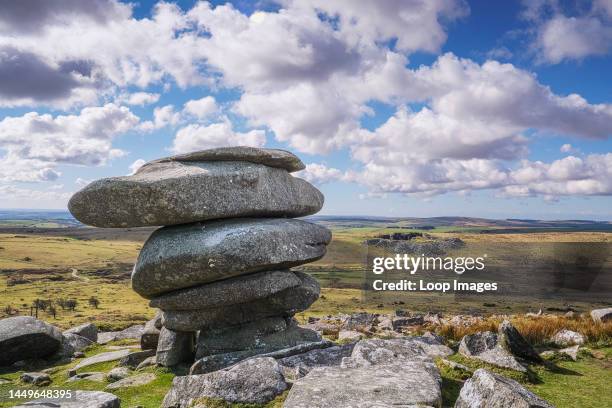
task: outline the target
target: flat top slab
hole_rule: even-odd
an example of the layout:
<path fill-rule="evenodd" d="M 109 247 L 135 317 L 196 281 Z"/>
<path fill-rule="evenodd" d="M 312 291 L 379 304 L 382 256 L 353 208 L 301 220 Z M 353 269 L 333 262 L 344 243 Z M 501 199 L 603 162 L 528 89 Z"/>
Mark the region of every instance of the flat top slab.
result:
<path fill-rule="evenodd" d="M 232 147 L 222 147 L 166 157 L 149 162 L 142 166 L 137 173 L 144 169 L 149 164 L 175 161 L 182 162 L 230 161 L 243 161 L 265 165 L 271 167 L 281 168 L 291 172 L 297 171 L 305 169 L 304 163 L 296 156 L 289 151 L 278 149 L 268 149 L 245 146 L 236 146 Z"/>
<path fill-rule="evenodd" d="M 440 407 L 442 402 L 441 390 L 438 381 L 424 368 L 419 367 L 419 363 L 414 363 L 412 367 L 408 367 L 401 364 L 393 364 L 343 369 L 339 367 L 316 367 L 307 375 L 294 383 L 284 404 L 284 408 L 325 408 L 329 407 L 376 408 L 420 406 Z"/>

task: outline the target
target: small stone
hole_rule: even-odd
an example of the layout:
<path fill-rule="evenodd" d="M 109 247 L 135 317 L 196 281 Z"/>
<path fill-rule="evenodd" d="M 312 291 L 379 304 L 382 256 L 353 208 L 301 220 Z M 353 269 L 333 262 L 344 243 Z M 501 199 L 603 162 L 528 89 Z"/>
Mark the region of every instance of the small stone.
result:
<path fill-rule="evenodd" d="M 145 385 L 155 380 L 156 378 L 155 374 L 151 373 L 144 373 L 133 376 L 121 379 L 106 386 L 106 389 L 114 390 L 115 389 L 130 387 L 135 387 Z"/>
<path fill-rule="evenodd" d="M 440 359 L 440 362 L 454 370 L 464 371 L 468 372 L 472 371 L 466 366 L 462 364 L 455 362 L 451 360 L 444 359 Z"/>
<path fill-rule="evenodd" d="M 17 316 L 0 320 L 0 357 L 0 366 L 8 366 L 21 360 L 37 359 L 42 358 L 49 357 L 60 350 L 63 340 L 62 334 L 59 329 L 40 320 L 27 316 Z"/>
<path fill-rule="evenodd" d="M 107 352 L 95 355 L 84 359 L 79 362 L 74 368 L 74 370 L 78 370 L 85 367 L 95 364 L 104 362 L 115 361 L 119 360 L 125 357 L 131 353 L 129 349 Z"/>
<path fill-rule="evenodd" d="M 130 374 L 130 370 L 126 367 L 116 367 L 114 368 L 108 372 L 107 377 L 109 381 L 117 381 L 125 378 L 129 376 Z"/>
<path fill-rule="evenodd" d="M 156 363 L 162 366 L 168 367 L 172 367 L 184 362 L 193 361 L 194 349 L 194 332 L 185 332 L 175 331 L 162 327 L 156 352 Z"/>
<path fill-rule="evenodd" d="M 51 379 L 49 375 L 45 373 L 39 372 L 27 372 L 29 373 L 24 373 L 20 376 L 20 380 L 25 383 L 33 384 L 37 386 L 46 386 L 51 384 Z"/>
<path fill-rule="evenodd" d="M 112 341 L 123 340 L 129 339 L 140 340 L 141 337 L 144 331 L 144 325 L 135 325 L 120 331 L 110 332 L 106 332 L 98 333 L 98 337 L 97 344 L 106 344 Z"/>
<path fill-rule="evenodd" d="M 136 370 L 140 370 L 146 367 L 153 366 L 157 365 L 156 356 L 152 356 L 142 361 L 136 368 Z"/>
<path fill-rule="evenodd" d="M 464 336 L 461 341 L 459 348 L 459 353 L 467 357 L 475 358 L 496 366 L 507 368 L 523 372 L 526 372 L 526 368 L 517 361 L 512 354 L 499 344 L 497 334 L 486 331 Z"/>
<path fill-rule="evenodd" d="M 279 365 L 274 358 L 264 357 L 266 358 L 255 358 L 244 361 L 229 368 L 205 374 L 197 375 L 180 376 L 174 378 L 171 390 L 166 395 L 162 404 L 163 408 L 177 407 L 181 408 L 188 407 L 192 401 L 201 398 L 219 399 L 231 403 L 256 404 L 264 404 L 270 401 L 285 390 L 287 386 Z"/>
<path fill-rule="evenodd" d="M 344 317 L 341 322 L 342 328 L 347 330 L 351 330 L 370 331 L 373 327 L 377 319 L 377 315 L 365 312 L 359 312 Z"/>
<path fill-rule="evenodd" d="M 365 337 L 363 333 L 351 330 L 341 330 L 338 335 L 338 341 L 341 342 L 355 342 Z"/>
<path fill-rule="evenodd" d="M 567 329 L 563 329 L 558 332 L 552 337 L 551 341 L 556 345 L 562 347 L 577 345 L 582 345 L 585 343 L 585 339 L 583 335 L 579 333 Z"/>
<path fill-rule="evenodd" d="M 74 359 L 75 358 L 83 358 L 85 357 L 85 353 L 80 351 L 78 351 L 73 354 Z"/>
<path fill-rule="evenodd" d="M 394 330 L 399 331 L 405 327 L 423 325 L 424 321 L 423 316 L 408 316 L 404 317 L 394 317 L 392 320 L 392 325 Z"/>
<path fill-rule="evenodd" d="M 45 408 L 51 407 L 72 408 L 120 408 L 120 401 L 118 397 L 109 393 L 98 391 L 87 391 L 75 390 L 76 395 L 75 400 L 68 401 L 65 399 L 44 399 L 32 401 L 28 401 L 26 405 L 19 405 L 14 408 L 30 408 L 34 407 Z"/>
<path fill-rule="evenodd" d="M 106 376 L 104 373 L 100 372 L 87 372 L 83 373 L 79 373 L 72 376 L 67 380 L 70 382 L 78 381 L 84 379 L 88 381 L 100 382 L 104 382 L 106 380 Z"/>
<path fill-rule="evenodd" d="M 92 323 L 86 323 L 81 325 L 67 330 L 63 332 L 64 335 L 69 334 L 75 334 L 88 339 L 93 342 L 96 342 L 97 340 L 98 331 L 97 326 Z"/>
<path fill-rule="evenodd" d="M 530 391 L 517 382 L 486 370 L 484 369 L 477 369 L 471 379 L 466 381 L 461 390 L 458 398 L 455 404 L 455 408 L 507 407 L 518 408 L 554 408 L 553 406 Z"/>
<path fill-rule="evenodd" d="M 327 245 L 331 239 L 331 233 L 327 228 L 300 220 L 271 218 L 264 219 L 232 219 L 160 228 L 151 234 L 141 250 L 132 275 L 132 285 L 134 290 L 145 298 L 152 298 L 171 291 L 191 287 L 264 270 L 288 268 L 317 260 L 325 255 Z"/>
<path fill-rule="evenodd" d="M 146 323 L 141 337 L 141 350 L 156 350 L 160 334 L 160 330 L 156 326 L 159 320 L 161 325 L 161 312 L 160 315 Z"/>
<path fill-rule="evenodd" d="M 143 351 L 132 352 L 125 356 L 121 358 L 119 362 L 119 366 L 126 366 L 134 368 L 138 366 L 141 362 L 150 357 L 156 355 L 156 350 L 145 350 Z"/>
<path fill-rule="evenodd" d="M 590 314 L 594 322 L 598 323 L 602 323 L 607 322 L 612 320 L 612 308 L 605 308 L 601 309 L 596 309 L 592 310 Z"/>
<path fill-rule="evenodd" d="M 575 346 L 565 348 L 558 351 L 560 354 L 565 355 L 569 357 L 574 361 L 577 361 L 578 357 L 579 347 L 581 346 L 577 345 L 573 345 Z"/>

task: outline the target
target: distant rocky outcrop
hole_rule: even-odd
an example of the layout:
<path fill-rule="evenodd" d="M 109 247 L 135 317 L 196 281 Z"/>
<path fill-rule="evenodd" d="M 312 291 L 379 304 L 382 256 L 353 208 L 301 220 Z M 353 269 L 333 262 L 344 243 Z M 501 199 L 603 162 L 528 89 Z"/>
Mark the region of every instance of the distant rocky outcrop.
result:
<path fill-rule="evenodd" d="M 405 239 L 395 240 L 391 235 L 389 239 L 383 238 L 375 238 L 364 241 L 365 245 L 381 248 L 394 253 L 418 254 L 419 255 L 430 256 L 443 255 L 451 250 L 462 248 L 465 244 L 460 238 L 448 238 L 444 239 L 428 236 L 418 240 L 413 237 L 410 239 Z"/>

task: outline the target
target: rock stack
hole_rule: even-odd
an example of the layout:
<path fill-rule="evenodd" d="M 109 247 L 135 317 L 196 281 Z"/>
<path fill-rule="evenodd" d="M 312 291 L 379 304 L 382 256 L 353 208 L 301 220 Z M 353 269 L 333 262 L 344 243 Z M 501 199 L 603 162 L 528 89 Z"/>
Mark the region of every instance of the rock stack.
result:
<path fill-rule="evenodd" d="M 108 178 L 93 182 L 73 196 L 69 204 L 70 212 L 83 223 L 99 227 L 119 227 L 164 226 L 153 233 L 143 246 L 132 274 L 132 289 L 149 300 L 151 306 L 162 310 L 162 326 L 157 347 L 157 363 L 168 366 L 198 359 L 191 372 L 212 371 L 250 356 L 294 349 L 301 351 L 322 343 L 318 333 L 297 326 L 293 315 L 308 308 L 319 297 L 320 287 L 310 275 L 288 269 L 322 258 L 332 234 L 324 227 L 288 217 L 298 217 L 316 213 L 323 206 L 323 196 L 314 186 L 289 174 L 304 168 L 303 162 L 287 151 L 241 147 L 212 149 L 148 162 L 131 176 Z"/>

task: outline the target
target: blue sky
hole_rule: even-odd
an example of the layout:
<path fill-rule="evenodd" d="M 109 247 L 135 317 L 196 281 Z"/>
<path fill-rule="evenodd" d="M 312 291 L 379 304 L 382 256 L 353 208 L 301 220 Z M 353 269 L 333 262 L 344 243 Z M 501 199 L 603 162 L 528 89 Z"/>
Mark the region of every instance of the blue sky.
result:
<path fill-rule="evenodd" d="M 534 2 L 444 1 L 423 2 L 322 0 L 214 3 L 183 1 L 177 3 L 55 0 L 41 3 L 34 13 L 9 4 L 0 5 L 0 208 L 64 208 L 69 196 L 94 178 L 127 175 L 145 161 L 187 151 L 236 144 L 288 149 L 298 154 L 308 166 L 301 176 L 316 184 L 327 196 L 323 214 L 398 216 L 433 216 L 454 215 L 496 218 L 589 219 L 612 220 L 612 80 L 612 1 L 576 2 L 541 1 Z"/>

